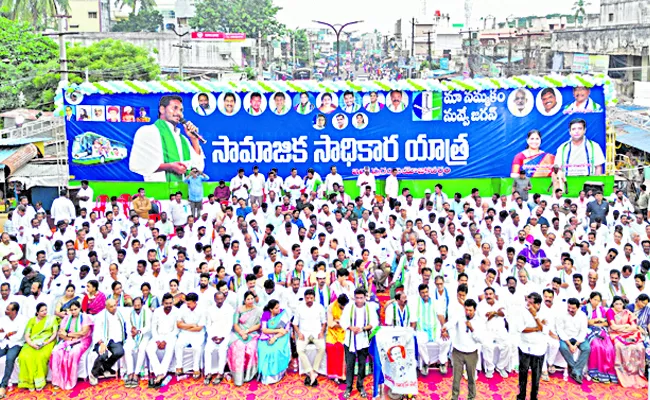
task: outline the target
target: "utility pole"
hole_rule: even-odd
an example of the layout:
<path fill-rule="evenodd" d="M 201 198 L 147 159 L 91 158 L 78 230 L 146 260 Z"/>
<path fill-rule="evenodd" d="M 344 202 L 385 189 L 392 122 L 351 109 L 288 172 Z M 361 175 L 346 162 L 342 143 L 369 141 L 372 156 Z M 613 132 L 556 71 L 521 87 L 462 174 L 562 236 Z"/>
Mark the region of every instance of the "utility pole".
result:
<path fill-rule="evenodd" d="M 60 73 L 60 81 L 66 83 L 68 82 L 69 73 L 68 69 L 67 50 L 66 52 L 65 41 L 64 36 L 69 35 L 75 35 L 80 33 L 78 32 L 67 32 L 67 23 L 66 19 L 72 17 L 68 15 L 61 14 L 54 17 L 58 19 L 58 32 L 52 33 L 45 33 L 41 35 L 46 36 L 58 36 L 59 46 L 59 54 L 60 68 L 58 72 Z"/>
<path fill-rule="evenodd" d="M 340 74 L 340 35 L 343 30 L 348 26 L 355 24 L 364 22 L 363 20 L 353 21 L 342 24 L 331 24 L 326 22 L 313 20 L 313 22 L 327 26 L 334 30 L 336 37 L 336 49 L 337 55 L 336 60 L 337 74 L 338 78 Z"/>
<path fill-rule="evenodd" d="M 431 65 L 432 62 L 432 57 L 431 34 L 436 33 L 432 31 L 428 31 L 424 33 L 428 34 L 427 35 L 428 56 L 428 60 Z"/>
<path fill-rule="evenodd" d="M 258 78 L 259 80 L 263 80 L 263 76 L 262 55 L 262 37 L 261 32 L 258 32 L 257 43 L 258 50 L 257 53 L 257 60 L 258 74 Z"/>
<path fill-rule="evenodd" d="M 414 48 L 415 30 L 415 18 L 412 18 L 411 24 L 412 24 L 411 44 L 411 57 L 415 58 Z"/>
<path fill-rule="evenodd" d="M 478 32 L 478 30 L 467 29 L 469 30 L 462 32 L 461 33 L 461 34 L 466 33 L 468 34 L 468 38 L 467 51 L 466 53 L 468 69 L 470 73 L 470 76 L 473 77 L 474 76 L 474 72 L 472 66 L 472 62 L 471 60 L 473 55 L 472 36 L 473 34 Z"/>
<path fill-rule="evenodd" d="M 183 41 L 183 37 L 187 35 L 189 31 L 182 33 L 177 32 L 174 27 L 173 32 L 179 37 L 179 43 L 171 46 L 178 48 L 179 62 L 179 73 L 178 77 L 181 82 L 184 78 L 183 70 L 184 64 L 184 56 L 183 51 L 187 49 L 191 49 L 193 47 L 190 45 L 185 45 Z M 183 31 L 182 30 L 182 26 L 179 20 L 179 30 Z"/>

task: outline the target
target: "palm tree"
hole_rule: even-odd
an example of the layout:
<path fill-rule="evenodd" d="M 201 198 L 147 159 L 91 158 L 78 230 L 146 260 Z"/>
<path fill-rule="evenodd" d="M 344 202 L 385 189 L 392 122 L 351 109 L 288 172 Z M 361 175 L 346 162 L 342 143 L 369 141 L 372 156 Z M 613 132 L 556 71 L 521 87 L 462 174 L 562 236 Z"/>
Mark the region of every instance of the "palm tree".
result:
<path fill-rule="evenodd" d="M 33 26 L 35 30 L 43 30 L 47 28 L 56 27 L 56 23 L 53 18 L 60 13 L 66 15 L 70 8 L 68 0 L 0 0 L 0 13 L 4 16 L 11 20 L 28 22 Z"/>
<path fill-rule="evenodd" d="M 121 10 L 123 6 L 127 6 L 136 14 L 141 10 L 148 10 L 156 8 L 156 0 L 115 0 L 115 6 Z"/>
<path fill-rule="evenodd" d="M 585 9 L 587 7 L 591 5 L 591 3 L 585 0 L 576 0 L 572 9 L 575 13 L 574 15 L 575 19 L 575 25 L 578 26 L 578 21 L 580 16 L 584 17 L 583 18 L 583 24 L 586 20 L 587 16 Z"/>

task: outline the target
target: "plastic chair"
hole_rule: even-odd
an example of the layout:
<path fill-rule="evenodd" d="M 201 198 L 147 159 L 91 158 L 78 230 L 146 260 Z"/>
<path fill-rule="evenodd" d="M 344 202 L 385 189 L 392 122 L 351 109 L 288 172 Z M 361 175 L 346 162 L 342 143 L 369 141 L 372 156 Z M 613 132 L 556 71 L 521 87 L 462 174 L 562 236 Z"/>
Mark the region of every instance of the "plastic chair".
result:
<path fill-rule="evenodd" d="M 158 213 L 150 213 L 149 215 L 149 219 L 153 219 L 156 223 L 157 222 L 160 220 L 160 216 L 161 210 L 162 210 L 160 201 L 156 200 L 151 200 L 152 206 L 155 205 L 156 205 L 158 210 Z"/>
<path fill-rule="evenodd" d="M 123 211 L 126 217 L 129 218 L 130 208 L 130 203 L 133 197 L 133 195 L 129 194 L 123 194 L 118 197 L 117 202 L 122 205 Z"/>
<path fill-rule="evenodd" d="M 96 201 L 95 207 L 91 210 L 97 213 L 98 214 L 98 218 L 103 218 L 105 214 L 106 208 L 106 206 L 109 200 L 109 196 L 104 194 L 97 196 Z"/>

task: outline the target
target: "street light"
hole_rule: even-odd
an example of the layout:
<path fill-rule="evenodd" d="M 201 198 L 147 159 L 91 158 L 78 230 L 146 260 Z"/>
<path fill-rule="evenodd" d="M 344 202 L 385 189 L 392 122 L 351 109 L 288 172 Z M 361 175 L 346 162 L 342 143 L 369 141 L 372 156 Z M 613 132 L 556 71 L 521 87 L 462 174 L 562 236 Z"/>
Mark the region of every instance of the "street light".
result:
<path fill-rule="evenodd" d="M 340 70 L 340 58 L 339 47 L 340 35 L 343 30 L 348 26 L 355 24 L 364 22 L 363 20 L 353 21 L 342 24 L 332 24 L 325 22 L 314 20 L 313 22 L 327 26 L 335 31 L 336 37 L 336 58 L 337 76 L 339 76 Z"/>

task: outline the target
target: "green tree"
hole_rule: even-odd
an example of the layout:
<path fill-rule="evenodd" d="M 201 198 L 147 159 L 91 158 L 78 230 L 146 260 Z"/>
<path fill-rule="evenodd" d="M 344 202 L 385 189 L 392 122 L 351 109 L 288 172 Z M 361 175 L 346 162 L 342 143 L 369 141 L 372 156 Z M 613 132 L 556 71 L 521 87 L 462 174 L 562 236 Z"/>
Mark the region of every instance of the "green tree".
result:
<path fill-rule="evenodd" d="M 0 0 L 0 16 L 16 21 L 21 21 L 28 22 L 37 30 L 42 30 L 49 28 L 56 27 L 57 23 L 53 16 L 60 14 L 67 13 L 70 9 L 68 0 Z"/>
<path fill-rule="evenodd" d="M 163 17 L 161 13 L 156 10 L 141 9 L 137 14 L 133 12 L 129 14 L 128 19 L 119 21 L 110 29 L 114 32 L 155 32 L 161 30 L 163 23 Z"/>
<path fill-rule="evenodd" d="M 579 22 L 585 23 L 583 22 L 586 20 L 587 14 L 585 8 L 591 5 L 591 3 L 585 0 L 576 0 L 573 5 L 572 9 L 574 12 L 575 22 L 576 26 L 577 26 Z"/>
<path fill-rule="evenodd" d="M 54 108 L 53 100 L 60 80 L 58 45 L 51 39 L 31 31 L 28 24 L 0 18 L 0 110 L 12 109 L 21 106 L 46 110 Z M 87 69 L 89 81 L 112 80 L 156 80 L 160 73 L 160 69 L 149 50 L 121 41 L 107 39 L 88 46 L 74 45 L 67 45 L 68 70 L 72 71 L 69 75 L 69 82 L 80 83 L 84 80 L 84 73 Z M 26 101 L 21 105 L 20 92 Z"/>
<path fill-rule="evenodd" d="M 309 61 L 309 56 L 310 46 L 308 37 L 305 29 L 298 29 L 294 30 L 286 29 L 286 35 L 293 40 L 295 48 L 296 56 L 298 63 L 304 66 L 308 65 Z M 291 43 L 289 43 L 289 49 L 291 49 Z"/>
<path fill-rule="evenodd" d="M 280 8 L 273 5 L 273 0 L 201 0 L 196 5 L 196 16 L 190 20 L 191 27 L 200 31 L 210 31 L 241 32 L 246 33 L 248 37 L 256 38 L 260 33 L 263 37 L 280 34 L 284 29 L 284 25 L 277 21 L 276 16 Z"/>
<path fill-rule="evenodd" d="M 117 7 L 121 10 L 124 6 L 128 6 L 134 12 L 138 14 L 145 10 L 151 10 L 156 8 L 156 0 L 115 0 L 115 7 Z"/>

